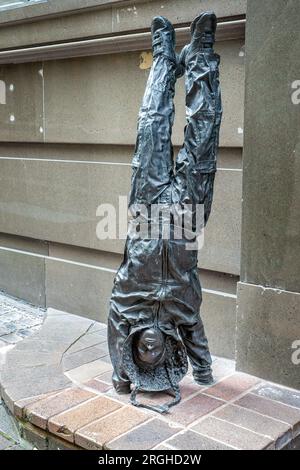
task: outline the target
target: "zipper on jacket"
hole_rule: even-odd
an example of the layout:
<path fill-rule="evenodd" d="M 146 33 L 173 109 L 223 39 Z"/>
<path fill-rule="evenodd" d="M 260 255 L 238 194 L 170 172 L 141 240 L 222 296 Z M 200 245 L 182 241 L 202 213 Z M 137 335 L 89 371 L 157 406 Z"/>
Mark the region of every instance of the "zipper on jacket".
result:
<path fill-rule="evenodd" d="M 161 284 L 160 297 L 158 301 L 158 307 L 156 311 L 156 318 L 158 322 L 159 315 L 162 305 L 163 302 L 166 289 L 167 280 L 168 272 L 168 240 L 162 238 L 162 280 Z"/>
<path fill-rule="evenodd" d="M 159 314 L 161 309 L 162 303 L 163 302 L 159 301 L 158 304 L 157 308 L 155 312 L 154 324 L 155 323 L 158 327 L 159 321 Z"/>
<path fill-rule="evenodd" d="M 168 272 L 168 240 L 164 239 L 163 240 L 163 259 L 162 280 L 164 285 L 166 284 Z"/>
<path fill-rule="evenodd" d="M 168 240 L 164 239 L 163 238 L 163 243 L 162 262 L 162 281 L 161 294 L 161 298 L 164 299 L 164 297 L 166 289 L 168 274 Z"/>

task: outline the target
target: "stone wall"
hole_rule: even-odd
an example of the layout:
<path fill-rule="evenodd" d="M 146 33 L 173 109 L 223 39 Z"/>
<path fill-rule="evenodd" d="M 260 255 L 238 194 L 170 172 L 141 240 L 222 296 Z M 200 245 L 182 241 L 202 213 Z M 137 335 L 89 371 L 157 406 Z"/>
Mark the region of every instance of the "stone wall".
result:
<path fill-rule="evenodd" d="M 133 1 L 104 0 L 79 2 L 74 0 L 54 1 L 0 13 L 0 78 L 5 84 L 5 103 L 0 104 L 0 289 L 39 305 L 49 306 L 105 322 L 114 273 L 122 259 L 123 241 L 99 241 L 96 236 L 96 210 L 99 204 L 107 202 L 117 204 L 119 196 L 128 194 L 130 182 L 130 163 L 135 140 L 137 114 L 151 62 L 148 28 L 154 14 L 163 14 L 173 21 L 181 36 L 187 38 L 187 26 L 200 9 L 214 9 L 224 25 L 224 34 L 219 35 L 215 50 L 222 55 L 221 76 L 224 110 L 213 210 L 205 235 L 205 245 L 198 257 L 204 297 L 202 312 L 213 353 L 232 358 L 235 352 L 236 304 L 236 284 L 239 278 L 240 263 L 244 75 L 244 33 L 236 33 L 232 21 L 238 22 L 245 17 L 246 1 L 199 0 Z M 77 45 L 60 61 L 40 46 L 97 38 L 102 40 L 98 55 L 92 55 L 87 46 L 83 57 L 75 57 Z M 176 152 L 182 143 L 185 120 L 183 80 L 177 83 L 176 114 L 173 140 Z M 30 62 L 13 64 L 12 51 L 6 54 L 4 48 L 34 47 Z M 114 53 L 104 53 L 107 40 Z M 17 51 L 19 63 L 27 51 Z M 117 52 L 126 40 L 130 45 Z M 145 34 L 146 48 L 141 39 Z"/>
<path fill-rule="evenodd" d="M 239 369 L 276 382 L 300 389 L 300 233 L 299 224 L 300 152 L 299 139 L 300 117 L 300 60 L 299 56 L 300 40 L 299 31 L 300 1 L 269 0 L 248 2 L 247 19 L 247 37 L 245 123 L 245 145 L 243 159 L 243 212 L 242 235 L 241 280 L 238 290 L 237 331 L 237 365 Z"/>

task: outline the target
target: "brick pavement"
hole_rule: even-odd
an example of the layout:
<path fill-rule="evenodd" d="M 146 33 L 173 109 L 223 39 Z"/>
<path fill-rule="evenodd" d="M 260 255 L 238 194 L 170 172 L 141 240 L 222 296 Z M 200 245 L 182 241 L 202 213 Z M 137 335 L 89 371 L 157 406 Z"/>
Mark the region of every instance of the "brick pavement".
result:
<path fill-rule="evenodd" d="M 145 409 L 131 407 L 128 395 L 117 395 L 111 384 L 111 366 L 107 349 L 105 325 L 63 312 L 49 309 L 42 328 L 7 352 L 1 375 L 1 389 L 3 400 L 17 418 L 23 437 L 38 449 L 190 449 L 222 449 L 229 450 L 298 448 L 300 437 L 300 392 L 263 381 L 255 377 L 235 371 L 235 362 L 222 358 L 214 358 L 213 365 L 216 384 L 209 387 L 201 387 L 194 383 L 190 371 L 181 384 L 182 402 L 164 416 Z M 169 398 L 165 393 L 149 394 L 141 395 L 141 400 L 159 404 Z M 6 442 L 3 435 L 0 446 L 13 446 L 12 441 Z M 21 371 L 16 375 L 16 363 Z"/>

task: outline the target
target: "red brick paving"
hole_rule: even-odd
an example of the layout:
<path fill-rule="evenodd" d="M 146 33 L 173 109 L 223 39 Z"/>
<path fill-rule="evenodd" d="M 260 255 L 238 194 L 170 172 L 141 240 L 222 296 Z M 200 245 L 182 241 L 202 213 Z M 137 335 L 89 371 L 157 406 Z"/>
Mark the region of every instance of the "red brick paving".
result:
<path fill-rule="evenodd" d="M 48 426 L 49 431 L 71 442 L 74 442 L 74 433 L 79 429 L 102 417 L 115 411 L 122 406 L 118 403 L 103 396 L 102 396 L 83 403 L 68 411 L 56 415 L 49 419 Z"/>
<path fill-rule="evenodd" d="M 107 445 L 108 442 L 129 431 L 150 418 L 147 414 L 131 406 L 125 406 L 113 413 L 113 414 L 98 420 L 78 430 L 75 435 L 75 443 L 80 446 L 87 449 L 97 449 Z"/>
<path fill-rule="evenodd" d="M 175 421 L 183 425 L 188 425 L 193 422 L 197 420 L 203 416 L 213 411 L 220 406 L 224 405 L 224 402 L 218 399 L 211 397 L 205 395 L 201 393 L 181 403 L 170 410 L 168 417 L 173 421 Z"/>
<path fill-rule="evenodd" d="M 100 360 L 85 363 L 83 358 L 83 365 L 71 370 L 69 374 L 76 386 L 48 395 L 42 395 L 15 401 L 9 396 L 8 387 L 1 390 L 6 403 L 14 409 L 16 415 L 30 422 L 32 429 L 49 430 L 44 433 L 53 444 L 53 448 L 65 448 L 75 448 L 74 444 L 87 449 L 175 449 L 199 450 L 206 449 L 236 449 L 295 448 L 300 445 L 300 392 L 267 383 L 261 383 L 257 378 L 234 371 L 234 362 L 221 358 L 214 360 L 213 367 L 216 385 L 207 387 L 196 385 L 190 373 L 181 382 L 182 401 L 167 414 L 162 416 L 152 411 L 134 407 L 129 404 L 130 395 L 118 395 L 112 387 L 111 380 L 111 364 Z M 139 398 L 141 402 L 159 404 L 171 400 L 167 393 L 142 393 Z M 84 355 L 84 348 L 80 347 L 80 338 L 75 346 Z M 78 322 L 78 333 L 87 326 Z M 106 335 L 105 328 L 96 333 Z M 86 344 L 91 342 L 91 338 L 84 340 Z M 57 330 L 52 328 L 53 335 Z M 103 335 L 99 342 L 103 342 Z"/>
<path fill-rule="evenodd" d="M 40 400 L 25 407 L 25 418 L 33 424 L 43 429 L 47 428 L 48 419 L 53 416 L 77 405 L 89 399 L 98 396 L 81 388 L 70 388 L 54 396 Z"/>
<path fill-rule="evenodd" d="M 216 440 L 192 431 L 189 429 L 182 433 L 183 434 L 178 434 L 171 439 L 168 440 L 166 444 L 170 448 L 178 450 L 235 450 L 235 448 L 231 446 L 227 445 Z"/>
<path fill-rule="evenodd" d="M 275 447 L 280 448 L 291 439 L 291 426 L 276 419 L 271 418 L 251 410 L 234 405 L 228 405 L 212 414 L 213 416 L 241 427 L 269 437 L 275 441 Z"/>
<path fill-rule="evenodd" d="M 294 433 L 297 434 L 300 429 L 300 410 L 289 406 L 266 398 L 260 397 L 254 394 L 247 394 L 236 402 L 237 405 L 256 411 L 264 415 L 274 418 L 291 425 L 294 429 Z"/>
<path fill-rule="evenodd" d="M 180 431 L 180 428 L 176 428 L 172 426 L 160 419 L 156 418 L 138 427 L 116 439 L 106 444 L 107 449 L 128 450 L 144 450 L 151 449 L 164 441 L 179 431 Z"/>
<path fill-rule="evenodd" d="M 273 445 L 273 439 L 251 431 L 231 423 L 212 417 L 208 417 L 192 427 L 191 429 L 203 435 L 221 442 L 227 445 L 232 446 L 237 449 L 248 450 L 256 450 L 268 448 Z"/>
<path fill-rule="evenodd" d="M 104 382 L 97 379 L 91 379 L 83 384 L 84 386 L 92 389 L 96 392 L 104 393 L 105 392 L 109 390 L 112 386 Z"/>
<path fill-rule="evenodd" d="M 220 382 L 213 386 L 208 389 L 205 393 L 221 399 L 227 401 L 234 399 L 254 386 L 259 383 L 258 379 L 252 376 L 246 375 L 247 374 L 236 373 L 229 377 L 224 379 Z"/>

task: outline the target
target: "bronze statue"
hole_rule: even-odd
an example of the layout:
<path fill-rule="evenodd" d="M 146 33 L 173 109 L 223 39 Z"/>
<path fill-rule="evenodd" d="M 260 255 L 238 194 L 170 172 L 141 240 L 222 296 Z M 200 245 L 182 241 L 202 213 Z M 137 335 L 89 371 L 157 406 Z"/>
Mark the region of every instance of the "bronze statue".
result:
<path fill-rule="evenodd" d="M 178 207 L 183 208 L 190 207 L 192 216 L 198 204 L 204 206 L 204 226 L 209 218 L 212 202 L 219 134 L 222 112 L 219 78 L 219 57 L 213 50 L 217 20 L 214 12 L 204 12 L 191 23 L 191 43 L 184 48 L 178 57 L 175 53 L 175 30 L 165 17 L 154 17 L 152 24 L 153 62 L 139 115 L 136 146 L 132 164 L 133 172 L 129 208 L 135 208 L 141 204 L 150 212 L 144 217 L 147 224 L 152 224 L 150 209 L 153 205 Z M 139 390 L 150 391 L 173 390 L 174 398 L 165 405 L 151 408 L 163 413 L 180 400 L 179 382 L 187 372 L 189 358 L 193 371 L 194 380 L 201 385 L 213 383 L 210 352 L 199 312 L 202 297 L 197 267 L 197 249 L 187 249 L 187 245 L 194 241 L 183 235 L 180 239 L 174 236 L 176 229 L 175 217 L 171 218 L 170 235 L 166 240 L 160 228 L 158 237 L 133 236 L 129 233 L 126 242 L 124 258 L 115 278 L 108 321 L 108 335 L 109 349 L 113 367 L 113 385 L 118 393 L 132 393 L 131 402 L 137 406 L 145 406 L 137 402 L 136 395 Z M 185 73 L 187 122 L 184 135 L 184 143 L 174 163 L 171 136 L 174 114 L 174 96 L 176 79 Z"/>

